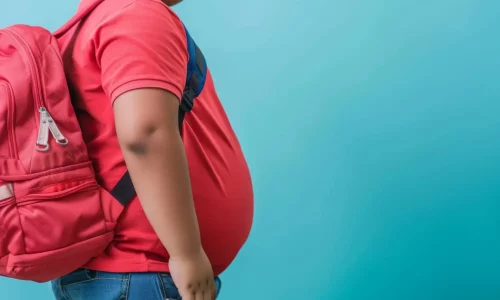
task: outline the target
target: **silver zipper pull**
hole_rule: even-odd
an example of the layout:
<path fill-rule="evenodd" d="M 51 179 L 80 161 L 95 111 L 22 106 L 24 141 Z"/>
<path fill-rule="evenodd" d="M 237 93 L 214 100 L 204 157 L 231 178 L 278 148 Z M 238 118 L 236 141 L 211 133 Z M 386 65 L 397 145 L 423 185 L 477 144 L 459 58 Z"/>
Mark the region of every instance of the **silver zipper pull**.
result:
<path fill-rule="evenodd" d="M 48 142 L 49 134 L 48 113 L 44 108 L 41 108 L 39 112 L 40 112 L 40 120 L 38 136 L 37 141 L 35 147 L 36 150 L 40 152 L 46 152 L 49 150 L 49 146 Z"/>
<path fill-rule="evenodd" d="M 63 145 L 63 146 L 68 144 L 68 141 L 60 131 L 57 126 L 55 122 L 48 112 L 47 111 L 48 119 L 48 127 L 54 138 L 59 145 Z"/>

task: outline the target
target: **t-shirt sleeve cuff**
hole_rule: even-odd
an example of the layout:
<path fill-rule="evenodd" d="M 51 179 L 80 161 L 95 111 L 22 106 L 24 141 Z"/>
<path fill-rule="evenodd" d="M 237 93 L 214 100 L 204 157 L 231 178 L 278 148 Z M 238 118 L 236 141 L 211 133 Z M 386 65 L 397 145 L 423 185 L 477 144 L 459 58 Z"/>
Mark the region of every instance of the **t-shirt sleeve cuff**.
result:
<path fill-rule="evenodd" d="M 111 98 L 112 104 L 114 104 L 114 101 L 121 95 L 127 92 L 138 89 L 145 88 L 156 88 L 165 90 L 175 95 L 180 100 L 182 97 L 182 91 L 175 85 L 171 83 L 159 80 L 150 79 L 142 80 L 137 80 L 129 81 L 119 86 L 112 91 L 110 96 Z"/>

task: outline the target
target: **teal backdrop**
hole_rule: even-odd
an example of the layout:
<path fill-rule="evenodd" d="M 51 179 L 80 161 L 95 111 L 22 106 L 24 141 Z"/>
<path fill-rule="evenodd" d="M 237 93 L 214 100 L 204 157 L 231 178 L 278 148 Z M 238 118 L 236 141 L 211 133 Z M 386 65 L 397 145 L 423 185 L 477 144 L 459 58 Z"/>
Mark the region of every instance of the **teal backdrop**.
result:
<path fill-rule="evenodd" d="M 219 93 L 243 145 L 253 174 L 256 202 L 255 223 L 250 239 L 233 265 L 224 274 L 222 300 L 284 300 L 288 299 L 395 300 L 500 300 L 500 18 L 500 2 L 496 0 L 435 0 L 431 1 L 385 0 L 271 0 L 265 1 L 187 0 L 175 8 L 205 53 L 215 78 Z M 74 13 L 78 0 L 14 1 L 1 0 L 0 27 L 23 22 L 55 29 Z M 0 300 L 52 299 L 49 286 L 0 279 Z"/>

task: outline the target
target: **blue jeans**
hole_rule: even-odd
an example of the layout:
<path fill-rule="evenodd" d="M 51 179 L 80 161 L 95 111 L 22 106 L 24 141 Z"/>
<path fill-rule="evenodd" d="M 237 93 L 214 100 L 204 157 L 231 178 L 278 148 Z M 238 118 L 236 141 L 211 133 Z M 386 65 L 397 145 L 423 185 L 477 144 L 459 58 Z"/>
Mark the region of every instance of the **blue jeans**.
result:
<path fill-rule="evenodd" d="M 52 282 L 52 288 L 57 300 L 158 300 L 180 300 L 181 298 L 177 289 L 170 275 L 165 273 L 111 273 L 81 269 Z M 221 284 L 220 279 L 216 277 L 217 296 L 220 292 Z"/>

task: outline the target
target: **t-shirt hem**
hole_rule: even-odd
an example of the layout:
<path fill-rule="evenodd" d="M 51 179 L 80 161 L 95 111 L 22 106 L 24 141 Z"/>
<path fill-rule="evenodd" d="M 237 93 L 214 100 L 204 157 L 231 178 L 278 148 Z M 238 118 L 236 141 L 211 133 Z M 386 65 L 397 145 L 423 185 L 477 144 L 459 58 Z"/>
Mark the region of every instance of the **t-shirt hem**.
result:
<path fill-rule="evenodd" d="M 170 273 L 168 263 L 154 262 L 141 263 L 125 262 L 117 260 L 112 261 L 92 261 L 86 264 L 83 268 L 84 268 L 96 271 L 115 273 L 148 273 L 152 272 L 159 273 Z M 214 276 L 219 276 L 227 269 L 228 265 L 213 265 Z"/>
<path fill-rule="evenodd" d="M 143 263 L 135 263 L 114 261 L 112 263 L 108 262 L 91 262 L 85 265 L 84 268 L 96 271 L 116 273 L 123 273 L 146 272 L 156 272 L 167 273 L 169 272 L 169 268 L 167 263 L 155 263 L 151 262 Z"/>
<path fill-rule="evenodd" d="M 121 85 L 114 89 L 111 93 L 111 97 L 112 103 L 121 95 L 127 92 L 138 89 L 145 88 L 154 88 L 163 89 L 173 94 L 181 100 L 182 95 L 182 91 L 175 85 L 171 83 L 164 81 L 153 79 L 140 79 L 136 80 L 129 81 Z"/>

